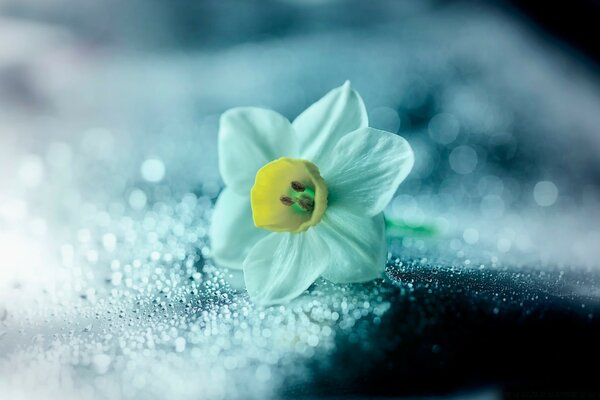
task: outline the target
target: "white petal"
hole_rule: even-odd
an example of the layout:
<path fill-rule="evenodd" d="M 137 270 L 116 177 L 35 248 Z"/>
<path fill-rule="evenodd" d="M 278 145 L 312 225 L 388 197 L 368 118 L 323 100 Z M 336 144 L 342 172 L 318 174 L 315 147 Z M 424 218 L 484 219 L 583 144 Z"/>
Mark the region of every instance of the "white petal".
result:
<path fill-rule="evenodd" d="M 320 162 L 330 153 L 337 142 L 346 134 L 362 127 L 368 126 L 368 119 L 364 104 L 359 94 L 351 89 L 350 82 L 346 81 L 344 85 L 333 90 L 308 108 L 293 121 L 293 125 L 297 133 L 301 152 L 301 158 L 307 159 L 314 162 L 320 167 Z"/>
<path fill-rule="evenodd" d="M 363 282 L 381 277 L 385 268 L 387 252 L 387 247 L 385 239 L 385 226 L 382 212 L 374 217 L 365 217 L 348 208 L 340 207 L 329 207 L 320 223 L 314 228 L 329 247 L 330 253 L 330 260 L 327 270 L 323 273 L 323 277 L 335 283 L 344 283 Z"/>
<path fill-rule="evenodd" d="M 269 162 L 283 156 L 293 157 L 297 155 L 296 135 L 292 126 L 287 119 L 274 111 L 257 108 L 235 108 L 225 112 L 221 117 L 219 131 L 219 166 L 222 177 L 226 185 L 242 195 L 248 194 L 254 182 L 257 170 Z"/>
<path fill-rule="evenodd" d="M 321 168 L 321 172 L 326 182 L 329 191 L 328 204 L 333 205 L 344 205 L 360 210 L 361 215 L 374 216 L 382 212 L 392 198 L 400 184 L 406 177 L 413 167 L 414 159 L 413 151 L 405 139 L 395 134 L 370 128 L 362 128 L 343 137 L 333 150 L 330 157 Z"/>
<path fill-rule="evenodd" d="M 236 269 L 241 269 L 244 260 L 250 250 L 258 241 L 266 236 L 268 232 L 255 226 L 253 222 L 249 196 L 240 196 L 229 188 L 225 188 L 217 200 L 213 214 L 212 221 L 209 233 L 212 248 L 211 253 L 214 260 L 219 266 Z"/>
<path fill-rule="evenodd" d="M 313 229 L 300 233 L 272 233 L 260 241 L 256 245 L 250 252 L 244 263 L 244 271 L 246 287 L 252 300 L 259 304 L 267 305 L 286 302 L 298 296 L 310 286 L 322 273 L 327 267 L 329 260 L 329 250 Z"/>

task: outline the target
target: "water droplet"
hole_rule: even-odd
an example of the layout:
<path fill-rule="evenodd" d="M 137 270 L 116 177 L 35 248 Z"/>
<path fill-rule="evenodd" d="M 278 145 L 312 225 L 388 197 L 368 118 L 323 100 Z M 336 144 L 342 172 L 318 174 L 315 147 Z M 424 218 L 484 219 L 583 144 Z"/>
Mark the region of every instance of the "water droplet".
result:
<path fill-rule="evenodd" d="M 137 189 L 135 189 L 131 191 L 131 192 L 128 199 L 129 204 L 133 210 L 142 210 L 146 207 L 147 201 L 147 197 L 143 190 Z"/>
<path fill-rule="evenodd" d="M 105 354 L 98 354 L 93 357 L 92 362 L 93 366 L 95 370 L 98 374 L 105 374 L 108 370 L 112 361 L 110 357 L 111 356 L 109 356 Z"/>
<path fill-rule="evenodd" d="M 556 201 L 558 197 L 559 192 L 557 186 L 553 182 L 549 181 L 540 181 L 535 185 L 533 194 L 535 200 L 537 204 L 543 207 L 547 207 L 553 205 Z"/>
<path fill-rule="evenodd" d="M 180 353 L 184 351 L 186 346 L 186 341 L 183 337 L 179 337 L 175 339 L 175 351 Z"/>
<path fill-rule="evenodd" d="M 154 158 L 147 159 L 141 164 L 140 171 L 143 179 L 149 182 L 160 182 L 164 178 L 165 172 L 165 165 L 162 160 Z"/>
<path fill-rule="evenodd" d="M 478 158 L 477 154 L 473 148 L 464 144 L 453 149 L 449 156 L 449 163 L 452 169 L 456 172 L 460 174 L 468 174 L 474 171 L 476 166 L 478 162 Z"/>
<path fill-rule="evenodd" d="M 458 135 L 460 127 L 458 120 L 451 114 L 445 113 L 441 113 L 434 116 L 430 121 L 428 127 L 429 134 L 432 139 L 437 142 L 444 145 L 449 144 L 455 140 Z"/>
<path fill-rule="evenodd" d="M 116 237 L 113 233 L 108 233 L 103 235 L 102 240 L 103 246 L 108 252 L 112 252 L 115 250 L 116 246 Z"/>

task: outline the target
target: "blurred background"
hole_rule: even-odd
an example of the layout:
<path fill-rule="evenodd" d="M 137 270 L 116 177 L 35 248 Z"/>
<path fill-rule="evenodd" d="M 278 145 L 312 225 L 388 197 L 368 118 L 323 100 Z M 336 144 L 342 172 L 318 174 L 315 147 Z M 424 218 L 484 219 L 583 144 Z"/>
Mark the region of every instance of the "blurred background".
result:
<path fill-rule="evenodd" d="M 440 396 L 500 399 L 533 374 L 536 390 L 548 388 L 544 367 L 563 377 L 568 371 L 547 364 L 541 346 L 521 374 L 507 375 L 509 361 L 477 359 L 477 346 L 460 362 L 464 344 L 460 338 L 440 346 L 448 321 L 477 308 L 493 325 L 506 308 L 506 325 L 517 332 L 523 319 L 550 321 L 557 335 L 543 338 L 549 346 L 563 329 L 572 331 L 558 347 L 576 363 L 581 354 L 568 347 L 571 338 L 584 337 L 577 350 L 598 354 L 593 335 L 600 294 L 597 282 L 600 251 L 600 105 L 598 28 L 599 2 L 582 0 L 556 5 L 519 1 L 267 0 L 263 1 L 55 0 L 0 0 L 0 398 L 315 398 L 344 395 Z M 223 186 L 217 169 L 216 142 L 219 114 L 233 106 L 262 106 L 276 110 L 290 119 L 347 78 L 366 101 L 371 126 L 406 136 L 416 152 L 416 166 L 386 211 L 391 252 L 386 281 L 337 288 L 322 281 L 296 304 L 261 311 L 227 285 L 223 271 L 213 268 L 206 234 L 214 202 Z M 340 374 L 333 386 L 324 383 L 361 341 L 368 368 Z M 432 331 L 422 343 L 423 315 L 431 310 Z M 415 366 L 401 360 L 398 348 L 411 353 Z M 524 342 L 508 354 L 516 356 L 534 342 Z M 584 389 L 579 382 L 567 379 L 567 389 Z M 458 305 L 457 309 L 439 308 L 442 300 Z M 557 310 L 561 317 L 543 319 Z"/>

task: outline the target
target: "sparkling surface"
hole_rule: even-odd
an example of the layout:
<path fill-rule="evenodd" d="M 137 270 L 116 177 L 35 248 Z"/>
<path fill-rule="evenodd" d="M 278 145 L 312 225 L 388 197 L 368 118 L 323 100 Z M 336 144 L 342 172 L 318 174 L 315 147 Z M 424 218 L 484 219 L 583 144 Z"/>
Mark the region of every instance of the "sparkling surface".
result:
<path fill-rule="evenodd" d="M 496 386 L 512 376 L 499 367 L 509 357 L 532 356 L 514 360 L 516 378 L 543 372 L 545 348 L 536 353 L 535 338 L 556 342 L 557 353 L 569 360 L 568 342 L 580 351 L 594 352 L 586 327 L 597 333 L 600 292 L 598 284 L 600 184 L 596 175 L 600 97 L 597 84 L 581 65 L 537 44 L 533 34 L 514 21 L 490 11 L 451 6 L 434 12 L 429 5 L 401 8 L 390 4 L 386 11 L 404 23 L 369 24 L 359 31 L 336 29 L 254 39 L 217 50 L 168 48 L 139 53 L 128 49 L 128 43 L 109 42 L 98 48 L 83 35 L 64 28 L 20 23 L 0 24 L 0 28 L 22 37 L 23 49 L 0 61 L 0 398 L 120 399 L 276 398 L 284 394 L 302 397 L 334 394 L 429 393 L 435 385 L 444 393 L 485 382 Z M 348 77 L 364 98 L 374 127 L 402 133 L 416 149 L 416 167 L 386 211 L 390 249 L 386 279 L 359 285 L 334 285 L 322 280 L 292 304 L 267 308 L 255 307 L 244 292 L 231 287 L 236 273 L 213 266 L 207 234 L 214 202 L 221 188 L 217 167 L 216 138 L 218 115 L 229 107 L 251 104 L 274 108 L 290 118 Z M 544 328 L 547 321 L 574 328 L 551 337 Z M 150 46 L 157 38 L 137 39 L 139 47 Z M 23 89 L 5 84 L 20 81 Z M 513 346 L 501 345 L 505 336 Z"/>

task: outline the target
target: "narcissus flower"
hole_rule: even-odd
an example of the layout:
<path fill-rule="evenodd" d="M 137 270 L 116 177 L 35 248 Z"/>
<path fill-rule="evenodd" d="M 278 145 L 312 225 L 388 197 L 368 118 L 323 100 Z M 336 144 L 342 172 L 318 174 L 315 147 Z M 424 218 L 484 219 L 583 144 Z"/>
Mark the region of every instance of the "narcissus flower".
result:
<path fill-rule="evenodd" d="M 221 117 L 219 135 L 219 164 L 221 174 L 226 186 L 219 198 L 214 211 L 211 231 L 212 255 L 218 265 L 234 269 L 243 269 L 245 284 L 251 299 L 260 304 L 273 304 L 286 302 L 302 294 L 317 278 L 322 277 L 334 283 L 364 282 L 380 277 L 385 267 L 386 255 L 385 226 L 382 212 L 412 168 L 414 161 L 413 152 L 407 141 L 397 135 L 368 127 L 367 113 L 361 97 L 347 83 L 333 90 L 298 116 L 292 123 L 274 111 L 257 108 L 237 108 L 226 111 Z"/>

